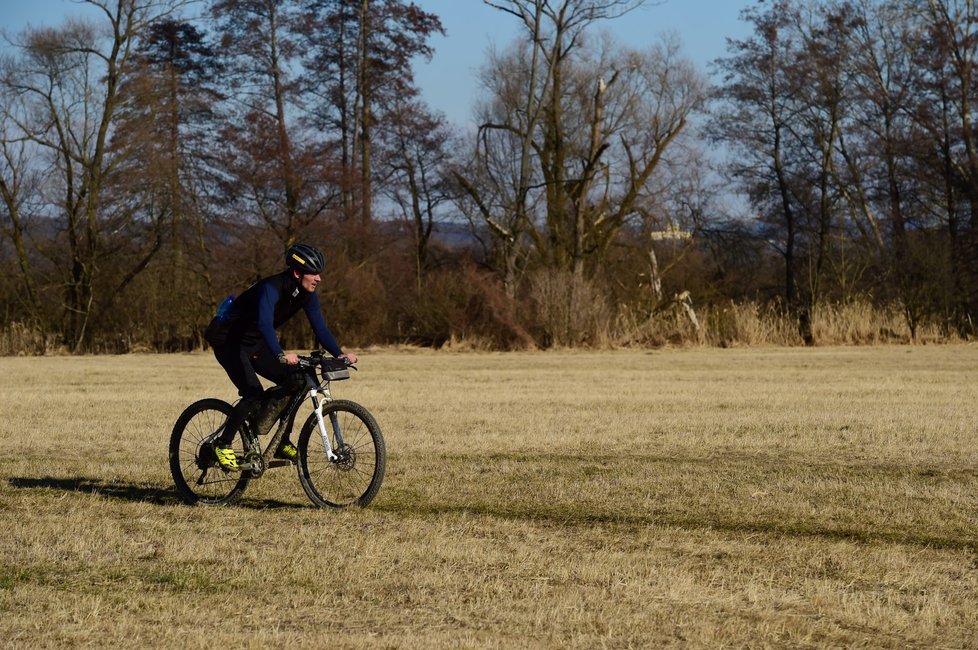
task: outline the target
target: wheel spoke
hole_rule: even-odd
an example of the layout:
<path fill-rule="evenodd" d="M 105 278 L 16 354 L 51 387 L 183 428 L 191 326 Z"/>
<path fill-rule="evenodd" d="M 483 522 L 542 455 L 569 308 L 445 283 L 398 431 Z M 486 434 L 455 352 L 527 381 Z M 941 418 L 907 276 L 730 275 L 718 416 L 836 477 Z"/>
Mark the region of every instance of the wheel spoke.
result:
<path fill-rule="evenodd" d="M 249 480 L 242 475 L 228 474 L 214 468 L 202 469 L 198 464 L 198 457 L 204 444 L 211 441 L 215 437 L 231 413 L 232 406 L 220 400 L 208 399 L 199 401 L 187 408 L 177 421 L 170 442 L 170 466 L 175 484 L 183 499 L 188 503 L 221 504 L 232 503 L 238 499 Z M 243 448 L 240 436 L 236 434 L 233 445 L 239 454 Z"/>
<path fill-rule="evenodd" d="M 325 407 L 331 421 L 335 417 L 344 441 L 344 445 L 336 445 L 333 450 L 338 458 L 334 461 L 329 460 L 324 449 L 315 416 L 310 417 L 303 428 L 299 441 L 300 458 L 299 469 L 300 480 L 308 496 L 317 505 L 331 507 L 364 506 L 376 495 L 383 477 L 386 454 L 382 435 L 374 419 L 363 407 L 348 401 L 335 401 Z"/>

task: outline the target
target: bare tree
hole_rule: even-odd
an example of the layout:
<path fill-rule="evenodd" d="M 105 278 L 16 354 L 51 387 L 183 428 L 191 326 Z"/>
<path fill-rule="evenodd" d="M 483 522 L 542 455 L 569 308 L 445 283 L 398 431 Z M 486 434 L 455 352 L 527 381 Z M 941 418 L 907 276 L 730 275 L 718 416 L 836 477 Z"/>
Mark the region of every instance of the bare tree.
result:
<path fill-rule="evenodd" d="M 344 212 L 349 216 L 356 215 L 362 225 L 367 226 L 372 220 L 374 179 L 386 172 L 386 161 L 377 160 L 376 142 L 390 138 L 385 131 L 388 123 L 398 117 L 390 108 L 417 96 L 413 80 L 412 63 L 419 57 L 430 57 L 433 51 L 429 43 L 431 36 L 444 31 L 438 17 L 421 9 L 417 4 L 400 0 L 307 0 L 307 19 L 301 29 L 309 49 L 305 62 L 310 76 L 305 90 L 311 97 L 310 106 L 319 124 L 331 129 L 339 141 L 344 179 L 343 198 Z"/>
<path fill-rule="evenodd" d="M 692 116 L 703 107 L 707 83 L 680 53 L 679 44 L 673 40 L 666 40 L 643 51 L 614 49 L 601 67 L 610 71 L 607 82 L 600 75 L 590 109 L 584 112 L 579 126 L 567 124 L 569 134 L 581 129 L 589 135 L 582 155 L 571 156 L 571 168 L 582 171 L 565 182 L 573 217 L 570 269 L 580 275 L 588 263 L 599 264 L 623 227 L 633 221 L 661 231 L 676 227 L 674 215 L 664 210 L 657 197 L 666 178 L 678 186 L 688 187 L 682 176 L 692 177 L 697 170 L 691 167 L 684 172 L 674 166 L 671 171 L 665 168 L 670 161 L 688 160 L 680 141 Z M 598 70 L 584 68 L 579 89 L 582 97 Z M 691 205 L 696 199 L 690 196 L 685 203 Z"/>
<path fill-rule="evenodd" d="M 793 74 L 791 68 L 799 58 L 800 46 L 791 27 L 795 21 L 791 1 L 777 0 L 768 9 L 752 8 L 744 11 L 741 18 L 754 24 L 754 35 L 744 40 L 729 40 L 728 49 L 732 55 L 717 62 L 723 76 L 723 84 L 716 93 L 720 103 L 713 116 L 711 131 L 716 139 L 729 145 L 734 153 L 730 167 L 731 174 L 741 182 L 747 196 L 763 223 L 767 225 L 765 237 L 784 259 L 783 295 L 788 308 L 796 312 L 799 308 L 798 279 L 799 246 L 801 238 L 801 209 L 797 197 L 800 182 L 791 153 L 791 129 L 799 110 L 799 98 L 805 80 L 801 75 Z"/>
<path fill-rule="evenodd" d="M 584 160 L 582 169 L 571 170 L 571 148 L 576 144 L 571 134 L 567 113 L 583 106 L 581 96 L 574 97 L 569 89 L 575 57 L 585 41 L 585 31 L 596 22 L 620 17 L 643 4 L 642 0 L 509 0 L 501 2 L 483 0 L 487 5 L 516 17 L 525 27 L 525 43 L 529 50 L 529 74 L 521 89 L 519 105 L 512 107 L 525 113 L 522 123 L 485 121 L 479 129 L 486 131 L 504 131 L 520 140 L 520 172 L 518 176 L 515 208 L 520 221 L 527 222 L 532 218 L 525 210 L 528 194 L 532 191 L 530 165 L 538 167 L 545 197 L 548 242 L 535 229 L 529 228 L 539 252 L 550 259 L 550 263 L 558 268 L 571 268 L 576 275 L 583 275 L 584 265 L 586 207 L 582 203 L 600 166 L 600 158 L 607 146 L 603 133 L 606 81 L 600 74 L 592 76 L 585 93 L 593 95 L 591 125 L 575 124 L 589 134 L 588 142 L 580 153 Z"/>
<path fill-rule="evenodd" d="M 436 224 L 447 219 L 445 212 L 454 196 L 454 187 L 450 176 L 455 137 L 443 116 L 431 113 L 420 101 L 397 100 L 384 131 L 385 137 L 383 144 L 387 152 L 384 157 L 389 173 L 384 177 L 382 187 L 399 212 L 399 216 L 409 225 L 414 245 L 414 262 L 418 290 L 422 288 L 424 275 L 431 261 L 431 244 Z"/>
<path fill-rule="evenodd" d="M 827 296 L 844 298 L 854 291 L 900 302 L 913 336 L 925 317 L 938 316 L 969 333 L 978 300 L 977 230 L 978 144 L 975 139 L 973 105 L 976 94 L 973 73 L 978 50 L 973 34 L 977 16 L 973 3 L 963 0 L 928 0 L 925 8 L 907 0 L 881 2 L 830 0 L 814 3 L 782 0 L 744 13 L 756 29 L 753 38 L 730 43 L 733 56 L 719 61 L 725 76 L 714 132 L 741 154 L 731 166 L 760 215 L 765 234 L 785 258 L 785 301 L 804 320 L 805 311 Z"/>
<path fill-rule="evenodd" d="M 32 163 L 32 153 L 35 149 L 23 133 L 14 127 L 14 119 L 23 113 L 23 107 L 17 105 L 16 94 L 3 87 L 0 91 L 0 202 L 0 234 L 11 243 L 15 255 L 19 282 L 24 290 L 16 295 L 26 321 L 44 335 L 48 332 L 49 324 L 39 293 L 39 272 L 31 258 L 30 251 L 35 246 L 31 240 L 32 223 L 39 215 L 40 207 L 38 203 L 41 181 L 39 170 Z M 8 308 L 8 314 L 13 310 Z"/>
<path fill-rule="evenodd" d="M 64 273 L 63 331 L 66 344 L 72 349 L 84 349 L 89 337 L 90 326 L 107 299 L 119 291 L 144 269 L 157 250 L 153 244 L 126 250 L 125 255 L 115 255 L 120 246 L 145 239 L 131 235 L 142 228 L 133 211 L 124 205 L 108 206 L 105 192 L 107 180 L 127 153 L 110 151 L 110 138 L 121 99 L 120 86 L 132 71 L 131 57 L 136 37 L 151 23 L 175 12 L 189 0 L 83 0 L 103 18 L 99 23 L 71 21 L 58 28 L 27 29 L 16 42 L 18 55 L 5 63 L 1 82 L 7 93 L 17 98 L 19 111 L 6 114 L 7 137 L 29 141 L 36 150 L 36 163 L 45 162 L 48 184 L 45 196 L 47 215 L 56 219 L 65 238 L 66 254 L 50 251 Z M 108 279 L 104 292 L 99 295 L 100 265 L 110 259 L 116 276 Z"/>
<path fill-rule="evenodd" d="M 300 15 L 297 3 L 275 0 L 219 0 L 211 6 L 212 15 L 218 20 L 221 48 L 227 61 L 228 75 L 237 91 L 230 97 L 236 105 L 235 128 L 226 130 L 226 138 L 235 144 L 237 150 L 228 167 L 231 175 L 230 194 L 248 196 L 246 209 L 259 217 L 278 238 L 284 247 L 294 242 L 300 230 L 317 215 L 308 212 L 302 201 L 310 171 L 299 160 L 305 147 L 295 115 L 301 108 L 297 61 L 300 51 L 296 36 Z"/>
<path fill-rule="evenodd" d="M 592 41 L 585 32 L 595 21 L 622 16 L 642 2 L 486 2 L 520 19 L 526 29 L 525 36 L 504 53 L 492 53 L 482 77 L 488 94 L 479 114 L 481 123 L 474 157 L 467 174 L 459 174 L 458 181 L 490 232 L 495 234 L 501 270 L 509 292 L 514 292 L 520 264 L 529 258 L 528 245 L 539 264 L 583 277 L 592 275 L 621 229 L 631 220 L 640 221 L 649 187 L 667 152 L 704 100 L 705 83 L 679 54 L 678 44 L 667 42 L 642 52 L 621 47 L 609 38 Z"/>
<path fill-rule="evenodd" d="M 532 140 L 529 135 L 536 130 L 541 112 L 537 86 L 538 54 L 535 49 L 519 46 L 509 58 L 491 54 L 490 62 L 480 75 L 487 92 L 487 98 L 478 110 L 482 122 L 471 159 L 454 173 L 462 196 L 460 206 L 474 224 L 483 223 L 487 230 L 488 241 L 484 241 L 492 265 L 501 275 L 507 296 L 514 297 L 528 256 L 529 240 L 534 230 L 534 215 L 541 198 L 537 190 L 542 183 L 532 166 Z"/>
<path fill-rule="evenodd" d="M 213 306 L 206 231 L 209 222 L 207 196 L 215 177 L 209 160 L 217 146 L 213 135 L 219 122 L 214 107 L 220 105 L 222 95 L 216 91 L 214 81 L 219 71 L 216 56 L 202 32 L 188 22 L 165 20 L 152 24 L 141 36 L 136 52 L 134 72 L 122 87 L 123 98 L 111 143 L 112 150 L 129 152 L 110 178 L 112 197 L 137 203 L 158 214 L 150 219 L 158 222 L 161 250 L 154 263 L 164 271 L 144 299 L 154 302 L 146 317 L 152 320 L 158 346 L 192 346 L 202 340 L 200 330 Z"/>
<path fill-rule="evenodd" d="M 919 171 L 922 176 L 929 170 L 939 171 L 932 186 L 939 205 L 935 206 L 943 218 L 950 247 L 950 282 L 954 288 L 954 320 L 959 331 L 968 335 L 976 332 L 975 319 L 978 314 L 978 133 L 975 126 L 975 102 L 978 95 L 978 79 L 974 70 L 978 64 L 978 41 L 973 37 L 978 25 L 978 10 L 971 0 L 928 0 L 921 27 L 926 35 L 926 46 L 916 53 L 915 60 L 922 74 L 918 104 L 914 110 L 915 123 L 922 133 L 925 143 Z"/>
<path fill-rule="evenodd" d="M 841 7 L 840 12 L 850 12 L 849 27 L 842 31 L 850 42 L 848 67 L 851 80 L 848 94 L 851 98 L 850 119 L 839 136 L 835 185 L 846 208 L 846 215 L 857 254 L 850 257 L 850 265 L 877 272 L 877 295 L 884 299 L 893 294 L 902 305 L 913 336 L 927 308 L 917 262 L 911 253 L 910 224 L 917 210 L 920 183 L 910 162 L 915 155 L 913 116 L 920 86 L 920 71 L 912 57 L 925 46 L 916 7 L 900 0 L 882 3 L 861 0 L 855 4 Z"/>

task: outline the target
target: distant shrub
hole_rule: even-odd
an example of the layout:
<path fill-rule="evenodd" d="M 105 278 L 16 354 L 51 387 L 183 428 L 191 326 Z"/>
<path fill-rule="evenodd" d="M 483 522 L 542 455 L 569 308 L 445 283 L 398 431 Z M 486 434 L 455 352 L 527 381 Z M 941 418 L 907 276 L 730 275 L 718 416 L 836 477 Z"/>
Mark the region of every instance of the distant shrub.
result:
<path fill-rule="evenodd" d="M 492 275 L 469 266 L 429 273 L 413 307 L 405 316 L 398 328 L 401 339 L 435 347 L 450 347 L 454 349 L 526 349 L 536 347 L 536 343 L 524 323 L 525 311 L 517 300 L 508 297 Z"/>
<path fill-rule="evenodd" d="M 57 344 L 55 336 L 44 333 L 21 322 L 12 322 L 0 328 L 0 356 L 15 356 L 19 355 L 36 356 L 57 352 L 64 353 L 63 349 Z"/>
<path fill-rule="evenodd" d="M 529 295 L 534 307 L 534 326 L 542 347 L 576 347 L 581 346 L 608 347 L 614 339 L 613 328 L 614 316 L 605 294 L 587 279 L 566 271 L 540 270 L 531 277 Z"/>
<path fill-rule="evenodd" d="M 737 303 L 732 301 L 727 304 L 710 307 L 704 310 L 703 317 L 706 344 L 719 347 L 763 345 L 793 346 L 803 344 L 797 320 L 789 316 L 780 306 L 773 304 L 763 305 L 755 302 Z"/>

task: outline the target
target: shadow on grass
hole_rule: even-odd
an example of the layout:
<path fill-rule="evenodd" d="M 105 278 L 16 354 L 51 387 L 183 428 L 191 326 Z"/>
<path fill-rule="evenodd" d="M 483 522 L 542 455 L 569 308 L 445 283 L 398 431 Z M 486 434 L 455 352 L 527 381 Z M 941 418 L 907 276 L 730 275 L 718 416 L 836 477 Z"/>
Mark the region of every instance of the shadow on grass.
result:
<path fill-rule="evenodd" d="M 960 536 L 932 534 L 927 531 L 904 531 L 821 525 L 817 522 L 799 523 L 760 519 L 735 521 L 727 520 L 721 515 L 713 516 L 709 514 L 689 515 L 672 512 L 654 513 L 642 515 L 604 513 L 584 513 L 556 504 L 551 508 L 520 509 L 486 505 L 424 504 L 387 503 L 381 502 L 370 507 L 387 513 L 435 516 L 454 514 L 475 515 L 522 522 L 533 522 L 560 527 L 577 526 L 618 526 L 629 528 L 660 526 L 682 529 L 748 535 L 761 535 L 774 538 L 819 539 L 850 542 L 870 545 L 893 544 L 978 553 L 978 541 L 963 531 Z"/>
<path fill-rule="evenodd" d="M 812 499 L 816 502 L 820 496 L 817 479 L 823 480 L 836 498 L 857 484 L 898 485 L 891 490 L 898 495 L 904 483 L 924 487 L 950 483 L 973 486 L 978 473 L 974 467 L 947 467 L 925 463 L 910 466 L 896 463 L 797 460 L 773 455 L 727 453 L 707 458 L 684 458 L 652 455 L 582 456 L 570 454 L 535 455 L 526 453 L 494 454 L 487 457 L 439 456 L 453 471 L 447 482 L 477 477 L 488 465 L 495 473 L 492 483 L 500 487 L 494 496 L 474 495 L 470 502 L 459 501 L 457 488 L 440 496 L 414 492 L 408 487 L 393 487 L 394 495 L 371 506 L 384 512 L 429 516 L 467 514 L 560 527 L 615 526 L 630 528 L 660 526 L 692 531 L 703 531 L 774 538 L 817 539 L 877 545 L 895 544 L 978 553 L 978 528 L 972 523 L 946 523 L 945 527 L 903 527 L 889 522 L 878 513 L 866 513 L 865 522 L 860 522 L 858 505 L 852 508 L 845 520 L 833 520 L 831 516 L 802 518 L 772 509 L 726 512 L 719 508 L 697 503 L 688 509 L 676 502 L 676 494 L 656 504 L 615 504 L 612 498 L 591 509 L 571 497 L 548 501 L 526 497 L 539 487 L 543 495 L 552 483 L 583 484 L 592 477 L 611 478 L 613 483 L 621 476 L 666 473 L 678 482 L 695 478 L 701 486 L 720 477 L 739 476 L 756 487 L 776 486 L 788 477 L 801 477 L 798 482 L 810 486 Z"/>
<path fill-rule="evenodd" d="M 71 492 L 98 495 L 117 500 L 138 503 L 147 503 L 157 505 L 184 505 L 174 488 L 162 488 L 157 486 L 119 481 L 108 481 L 87 477 L 13 477 L 7 480 L 11 487 L 19 489 L 48 490 L 62 492 Z M 257 510 L 285 508 L 300 508 L 311 507 L 304 504 L 290 503 L 268 499 L 259 500 L 244 498 L 232 507 L 239 507 Z"/>

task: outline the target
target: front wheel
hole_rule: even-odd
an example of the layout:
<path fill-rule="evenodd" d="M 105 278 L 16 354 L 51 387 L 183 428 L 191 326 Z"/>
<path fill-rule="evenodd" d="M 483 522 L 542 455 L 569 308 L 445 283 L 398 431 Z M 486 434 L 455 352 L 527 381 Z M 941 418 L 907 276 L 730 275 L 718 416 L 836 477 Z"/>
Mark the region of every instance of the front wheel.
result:
<path fill-rule="evenodd" d="M 298 441 L 298 475 L 303 488 L 312 502 L 320 507 L 341 508 L 352 506 L 365 507 L 377 495 L 384 477 L 386 462 L 386 452 L 381 430 L 372 415 L 361 405 L 345 400 L 335 400 L 324 405 L 322 414 L 337 460 L 329 460 L 325 449 L 315 413 L 309 416 L 302 428 Z M 336 428 L 343 443 L 338 442 Z"/>
<path fill-rule="evenodd" d="M 239 472 L 232 472 L 221 469 L 213 452 L 213 442 L 231 415 L 233 407 L 225 401 L 209 398 L 193 403 L 180 415 L 173 428 L 169 446 L 169 464 L 175 485 L 182 499 L 189 504 L 202 504 L 217 505 L 232 504 L 239 500 L 248 482 L 247 476 Z M 244 454 L 241 434 L 235 433 L 233 446 L 239 458 Z"/>

